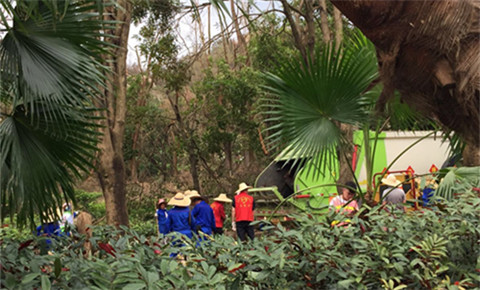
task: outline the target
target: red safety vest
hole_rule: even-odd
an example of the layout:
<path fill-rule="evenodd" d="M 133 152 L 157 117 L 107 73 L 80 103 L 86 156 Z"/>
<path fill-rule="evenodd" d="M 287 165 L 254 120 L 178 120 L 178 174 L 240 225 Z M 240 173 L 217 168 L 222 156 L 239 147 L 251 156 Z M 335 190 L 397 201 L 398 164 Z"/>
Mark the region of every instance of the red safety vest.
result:
<path fill-rule="evenodd" d="M 244 192 L 241 193 L 235 196 L 235 215 L 236 221 L 253 221 L 254 219 L 253 208 L 253 197 Z"/>
<path fill-rule="evenodd" d="M 223 226 L 223 222 L 226 218 L 224 210 L 224 207 L 222 203 L 215 201 L 211 204 L 211 207 L 213 211 L 215 219 L 215 227 L 218 228 L 222 228 Z"/>

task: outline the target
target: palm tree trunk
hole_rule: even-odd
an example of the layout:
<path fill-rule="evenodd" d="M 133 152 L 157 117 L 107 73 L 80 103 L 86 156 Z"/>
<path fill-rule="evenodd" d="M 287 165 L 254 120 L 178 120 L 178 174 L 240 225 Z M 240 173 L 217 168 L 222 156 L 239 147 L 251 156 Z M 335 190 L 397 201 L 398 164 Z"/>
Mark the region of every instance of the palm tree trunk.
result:
<path fill-rule="evenodd" d="M 463 152 L 462 157 L 463 155 L 463 160 L 462 165 L 465 166 L 479 166 L 480 160 L 480 148 L 471 143 L 468 143 Z"/>
<path fill-rule="evenodd" d="M 480 8 L 477 0 L 413 1 L 383 1 L 361 0 L 354 1 L 330 0 L 333 4 L 369 38 L 376 47 L 381 77 L 384 89 L 377 103 L 377 110 L 382 114 L 386 104 L 393 96 L 395 89 L 402 93 L 402 101 L 414 108 L 420 113 L 437 120 L 444 126 L 456 132 L 472 148 L 471 155 L 466 158 L 471 165 L 480 165 L 480 158 L 476 158 L 480 142 L 480 101 L 478 97 L 480 93 L 479 82 L 480 43 L 478 39 Z"/>

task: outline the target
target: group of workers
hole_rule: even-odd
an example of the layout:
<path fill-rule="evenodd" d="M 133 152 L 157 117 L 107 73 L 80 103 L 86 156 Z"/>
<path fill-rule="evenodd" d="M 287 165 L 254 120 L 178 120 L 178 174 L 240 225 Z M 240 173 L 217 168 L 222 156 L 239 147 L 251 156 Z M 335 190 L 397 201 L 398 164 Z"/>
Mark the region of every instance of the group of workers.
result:
<path fill-rule="evenodd" d="M 70 230 L 74 224 L 74 214 L 71 207 L 69 203 L 65 203 L 62 207 L 62 213 L 58 212 L 56 214 L 49 214 L 46 221 L 44 222 L 36 228 L 36 236 L 56 237 L 65 236 L 70 236 Z M 40 253 L 45 254 L 49 249 L 52 242 L 50 238 L 46 238 L 40 245 Z M 62 217 L 61 220 L 57 220 L 60 213 Z"/>
<path fill-rule="evenodd" d="M 226 217 L 224 203 L 232 203 L 232 227 L 235 229 L 240 240 L 245 241 L 247 236 L 253 240 L 254 238 L 254 229 L 251 223 L 254 219 L 255 202 L 252 196 L 247 193 L 250 187 L 245 183 L 241 183 L 232 201 L 224 192 L 217 197 L 211 205 L 207 204 L 207 199 L 195 190 L 188 190 L 184 192 L 179 192 L 167 202 L 165 199 L 159 199 L 157 205 L 156 215 L 159 233 L 165 235 L 174 232 L 182 234 L 191 239 L 194 234 L 198 234 L 200 239 L 204 239 L 215 234 L 223 234 L 223 228 Z M 167 211 L 167 205 L 174 207 Z"/>
<path fill-rule="evenodd" d="M 226 219 L 224 203 L 232 203 L 232 229 L 236 232 L 238 237 L 241 241 L 245 241 L 248 236 L 252 241 L 254 238 L 254 228 L 251 224 L 254 220 L 254 213 L 255 205 L 254 198 L 247 193 L 250 187 L 245 183 L 241 183 L 232 201 L 224 192 L 215 198 L 212 204 L 208 205 L 205 197 L 200 195 L 196 190 L 188 190 L 184 192 L 179 192 L 167 202 L 164 198 L 158 200 L 156 216 L 157 217 L 159 233 L 165 235 L 172 232 L 180 233 L 190 238 L 195 234 L 204 233 L 203 237 L 215 234 L 223 234 L 223 226 Z M 384 187 L 381 193 L 384 205 L 391 205 L 387 208 L 396 209 L 405 212 L 406 195 L 404 191 L 400 186 L 402 182 L 398 180 L 392 173 L 381 180 Z M 337 212 L 340 212 L 347 217 L 353 216 L 359 209 L 359 204 L 355 198 L 357 187 L 354 182 L 348 181 L 342 189 L 341 187 L 340 193 L 330 201 L 329 207 Z M 333 221 L 332 226 L 349 223 L 348 219 L 344 221 Z M 173 206 L 173 208 L 167 211 L 166 206 Z"/>
<path fill-rule="evenodd" d="M 381 180 L 383 185 L 380 191 L 383 205 L 387 205 L 386 210 L 398 210 L 402 212 L 406 211 L 405 205 L 406 201 L 406 192 L 399 186 L 403 183 L 397 179 L 394 174 L 390 174 Z M 329 207 L 337 212 L 341 212 L 348 217 L 353 216 L 359 209 L 359 204 L 354 198 L 357 191 L 357 187 L 355 183 L 350 181 L 345 184 L 346 186 L 342 188 L 340 194 L 330 201 Z M 331 225 L 342 225 L 348 223 L 349 219 L 342 222 L 334 221 Z"/>

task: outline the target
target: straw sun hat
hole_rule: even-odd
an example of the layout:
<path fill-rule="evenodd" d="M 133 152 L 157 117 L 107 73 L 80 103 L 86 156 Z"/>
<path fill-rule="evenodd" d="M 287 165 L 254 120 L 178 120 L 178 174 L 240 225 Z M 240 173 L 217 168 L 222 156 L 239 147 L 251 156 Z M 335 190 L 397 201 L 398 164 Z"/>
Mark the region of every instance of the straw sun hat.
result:
<path fill-rule="evenodd" d="M 170 205 L 183 207 L 187 207 L 189 206 L 191 202 L 190 198 L 186 197 L 183 193 L 179 192 L 172 198 L 171 198 L 167 205 Z"/>
<path fill-rule="evenodd" d="M 239 188 L 238 189 L 235 193 L 237 194 L 247 189 L 252 188 L 252 187 L 247 185 L 247 184 L 243 182 L 239 184 Z"/>
<path fill-rule="evenodd" d="M 214 201 L 222 202 L 231 203 L 232 201 L 232 199 L 230 199 L 225 195 L 227 194 L 223 193 L 218 196 L 219 197 L 214 198 Z"/>
<path fill-rule="evenodd" d="M 390 173 L 387 177 L 382 179 L 381 182 L 386 185 L 389 186 L 396 187 L 402 183 L 396 179 L 395 175 L 391 174 Z"/>
<path fill-rule="evenodd" d="M 202 199 L 203 201 L 203 197 L 197 192 L 199 191 L 193 190 L 189 190 L 187 191 L 190 193 L 186 194 L 186 197 L 190 198 L 190 200 L 198 199 Z"/>

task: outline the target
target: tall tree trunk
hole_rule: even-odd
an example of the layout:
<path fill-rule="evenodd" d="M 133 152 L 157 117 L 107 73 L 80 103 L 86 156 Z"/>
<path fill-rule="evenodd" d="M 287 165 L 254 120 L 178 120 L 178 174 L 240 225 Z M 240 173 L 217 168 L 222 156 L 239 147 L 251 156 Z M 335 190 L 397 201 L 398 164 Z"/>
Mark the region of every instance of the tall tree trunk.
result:
<path fill-rule="evenodd" d="M 137 150 L 137 146 L 140 133 L 140 125 L 138 122 L 135 126 L 135 130 L 132 139 L 132 151 L 133 153 L 130 162 L 130 174 L 131 182 L 136 183 L 138 182 L 138 168 L 137 155 L 135 151 Z"/>
<path fill-rule="evenodd" d="M 173 175 L 179 174 L 178 173 L 177 167 L 178 163 L 178 160 L 177 151 L 173 150 L 172 155 L 172 171 Z M 176 137 L 174 131 L 175 130 L 171 130 L 171 137 L 172 143 L 168 144 L 174 148 L 177 148 L 176 143 Z"/>
<path fill-rule="evenodd" d="M 228 49 L 228 43 L 229 41 L 227 37 L 225 37 L 225 33 L 226 33 L 222 19 L 220 13 L 218 13 L 219 15 L 219 19 L 221 30 L 222 43 L 224 55 L 225 60 L 227 64 L 229 64 Z"/>
<path fill-rule="evenodd" d="M 233 172 L 233 168 L 232 149 L 232 143 L 230 142 L 226 142 L 224 143 L 225 161 L 225 167 L 226 167 L 228 171 L 228 175 L 231 176 Z"/>
<path fill-rule="evenodd" d="M 313 1 L 305 1 L 305 10 L 306 32 L 306 37 L 305 35 L 307 49 L 311 59 L 315 58 L 314 57 L 315 43 L 316 39 L 315 34 L 315 23 L 314 18 Z"/>
<path fill-rule="evenodd" d="M 138 146 L 137 145 L 139 141 L 141 128 L 143 117 L 140 117 L 137 121 L 132 139 L 132 149 L 133 153 L 132 157 L 130 161 L 131 177 L 131 182 L 138 183 L 138 166 L 137 155 L 136 151 Z M 146 105 L 147 99 L 150 92 L 153 86 L 153 81 L 149 81 L 151 74 L 150 66 L 148 65 L 146 71 L 142 73 L 144 74 L 142 77 L 141 87 L 138 93 L 138 99 L 136 103 L 137 108 Z M 141 63 L 139 60 L 138 64 L 141 65 Z M 150 64 L 150 61 L 147 62 Z"/>
<path fill-rule="evenodd" d="M 281 0 L 282 5 L 285 16 L 287 20 L 290 25 L 294 42 L 295 47 L 298 49 L 302 56 L 305 61 L 307 60 L 307 52 L 305 47 L 304 44 L 300 30 L 299 24 L 295 21 L 290 5 L 287 0 Z"/>
<path fill-rule="evenodd" d="M 190 167 L 190 171 L 192 178 L 193 182 L 193 186 L 197 191 L 201 192 L 200 183 L 199 184 L 198 164 L 198 160 L 199 162 L 197 155 L 194 151 L 190 151 L 189 155 Z M 194 148 L 196 146 L 192 143 L 195 141 L 191 140 L 190 141 L 190 148 Z"/>
<path fill-rule="evenodd" d="M 352 160 L 354 147 L 351 146 L 346 148 L 339 148 L 339 154 L 338 158 L 339 162 L 339 178 L 336 182 L 340 184 L 344 184 L 349 181 L 353 181 L 354 179 L 352 168 Z M 343 41 L 343 25 L 340 11 L 334 7 L 333 11 L 334 23 L 335 46 L 335 50 L 338 51 Z M 353 125 L 347 124 L 340 124 L 340 130 L 347 140 L 353 145 L 353 135 L 354 129 Z"/>
<path fill-rule="evenodd" d="M 463 160 L 462 165 L 465 166 L 479 166 L 480 160 L 480 150 L 479 148 L 474 146 L 470 143 L 469 143 L 464 150 L 462 156 L 463 154 Z"/>
<path fill-rule="evenodd" d="M 320 16 L 321 28 L 324 42 L 327 44 L 331 42 L 331 32 L 328 23 L 328 11 L 327 9 L 326 0 L 319 0 L 320 12 Z"/>
<path fill-rule="evenodd" d="M 341 13 L 336 7 L 333 7 L 334 24 L 335 30 L 335 50 L 338 51 L 343 40 L 343 23 Z"/>
<path fill-rule="evenodd" d="M 115 29 L 106 32 L 117 37 L 109 39 L 116 47 L 112 48 L 112 53 L 105 57 L 106 63 L 111 69 L 108 79 L 104 102 L 104 134 L 102 142 L 99 146 L 101 150 L 100 157 L 100 162 L 98 170 L 98 176 L 102 189 L 105 200 L 107 223 L 115 226 L 124 225 L 128 225 L 128 216 L 126 202 L 125 173 L 125 166 L 123 156 L 124 129 L 126 113 L 126 66 L 127 48 L 132 6 L 129 1 L 123 0 L 117 1 L 118 6 L 123 8 L 109 7 L 105 17 L 109 20 L 116 21 Z"/>
<path fill-rule="evenodd" d="M 208 8 L 208 46 L 207 55 L 210 55 L 211 53 L 211 5 L 209 5 Z"/>
<path fill-rule="evenodd" d="M 174 112 L 177 124 L 179 134 L 181 135 L 184 140 L 187 140 L 188 147 L 188 151 L 190 166 L 190 172 L 192 177 L 194 188 L 200 192 L 200 185 L 198 171 L 198 152 L 197 147 L 193 138 L 189 132 L 187 127 L 181 115 L 178 102 L 180 95 L 180 91 L 175 91 L 175 100 L 173 100 L 170 95 L 168 99 Z M 167 91 L 167 96 L 169 94 Z"/>
<path fill-rule="evenodd" d="M 246 57 L 246 65 L 248 66 L 250 62 L 248 54 L 247 45 L 245 38 L 241 32 L 240 27 L 239 21 L 238 17 L 236 13 L 236 9 L 235 5 L 234 0 L 230 0 L 231 7 L 232 19 L 234 26 L 235 31 L 237 36 L 238 46 L 240 49 L 241 54 L 245 55 Z M 236 58 L 235 61 L 236 63 Z"/>
<path fill-rule="evenodd" d="M 352 160 L 354 147 L 352 146 L 346 148 L 340 148 L 338 157 L 339 163 L 339 178 L 337 182 L 344 185 L 348 181 L 353 181 L 352 166 Z M 353 143 L 353 135 L 354 129 L 353 125 L 347 124 L 341 124 L 340 129 L 342 133 L 346 139 Z"/>

